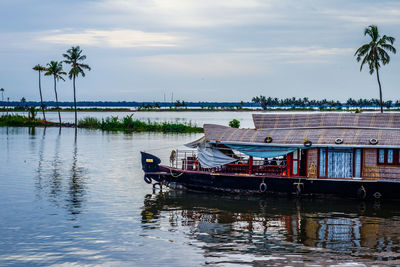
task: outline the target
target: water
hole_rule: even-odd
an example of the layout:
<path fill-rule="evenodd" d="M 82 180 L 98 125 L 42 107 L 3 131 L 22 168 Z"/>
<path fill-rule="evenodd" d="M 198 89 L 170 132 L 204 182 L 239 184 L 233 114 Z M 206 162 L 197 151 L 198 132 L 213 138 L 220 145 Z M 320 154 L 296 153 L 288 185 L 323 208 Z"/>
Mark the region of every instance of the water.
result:
<path fill-rule="evenodd" d="M 138 134 L 110 133 L 80 129 L 76 138 L 72 129 L 40 128 L 33 129 L 25 128 L 0 127 L 0 265 L 34 266 L 67 265 L 148 266 L 193 266 L 204 265 L 231 266 L 246 265 L 255 266 L 320 264 L 325 265 L 341 264 L 366 265 L 400 264 L 400 215 L 399 202 L 364 202 L 349 200 L 322 200 L 279 198 L 275 199 L 245 196 L 219 195 L 178 191 L 155 191 L 143 181 L 139 151 L 144 150 L 155 153 L 167 163 L 171 149 L 197 138 L 202 134 L 180 135 L 142 133 Z"/>

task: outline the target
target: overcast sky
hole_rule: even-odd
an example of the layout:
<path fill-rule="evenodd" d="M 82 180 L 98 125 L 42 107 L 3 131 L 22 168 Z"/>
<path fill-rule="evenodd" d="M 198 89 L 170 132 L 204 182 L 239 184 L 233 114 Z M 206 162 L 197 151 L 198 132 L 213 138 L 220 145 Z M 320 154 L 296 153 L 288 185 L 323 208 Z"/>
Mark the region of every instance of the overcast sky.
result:
<path fill-rule="evenodd" d="M 77 80 L 78 100 L 88 100 L 163 101 L 164 95 L 170 100 L 173 91 L 174 99 L 189 101 L 250 101 L 253 96 L 260 94 L 275 97 L 309 97 L 315 99 L 379 98 L 376 76 L 370 76 L 367 70 L 361 72 L 354 56 L 355 49 L 370 40 L 362 35 L 364 28 L 371 24 L 377 24 L 381 33 L 400 38 L 400 1 L 370 0 L 349 1 L 297 0 L 72 0 L 0 0 L 0 85 L 11 100 L 20 100 L 23 96 L 28 100 L 39 100 L 37 74 L 31 67 L 39 63 L 44 65 L 52 60 L 62 60 L 62 54 L 73 45 L 80 45 L 87 57 L 87 62 L 92 68 L 85 78 Z M 380 69 L 384 99 L 400 99 L 400 55 L 394 55 L 390 64 Z M 59 84 L 59 101 L 72 101 L 72 84 L 69 79 Z M 54 93 L 51 77 L 43 77 L 44 100 L 54 100 Z M 400 44 L 399 38 L 394 45 L 398 48 Z"/>

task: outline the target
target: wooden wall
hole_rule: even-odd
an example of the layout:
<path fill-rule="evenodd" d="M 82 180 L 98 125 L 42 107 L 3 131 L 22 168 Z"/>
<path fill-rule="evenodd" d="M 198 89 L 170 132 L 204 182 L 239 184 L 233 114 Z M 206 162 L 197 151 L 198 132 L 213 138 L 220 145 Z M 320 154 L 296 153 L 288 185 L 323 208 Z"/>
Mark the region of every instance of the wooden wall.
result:
<path fill-rule="evenodd" d="M 377 164 L 377 149 L 363 149 L 363 164 L 362 175 L 363 179 L 369 179 L 373 180 L 382 179 L 400 179 L 400 166 L 386 166 Z"/>

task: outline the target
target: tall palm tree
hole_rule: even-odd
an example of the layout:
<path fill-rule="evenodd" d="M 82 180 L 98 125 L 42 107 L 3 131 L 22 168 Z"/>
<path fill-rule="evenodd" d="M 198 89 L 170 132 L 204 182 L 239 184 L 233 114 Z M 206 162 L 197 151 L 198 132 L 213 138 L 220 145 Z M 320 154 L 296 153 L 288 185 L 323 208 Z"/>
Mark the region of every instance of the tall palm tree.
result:
<path fill-rule="evenodd" d="M 89 65 L 83 64 L 81 62 L 86 59 L 86 55 L 82 55 L 82 51 L 78 45 L 67 50 L 66 54 L 63 54 L 63 57 L 67 60 L 64 60 L 65 63 L 70 65 L 72 67 L 71 68 L 68 74 L 69 78 L 73 80 L 74 104 L 75 112 L 75 130 L 77 126 L 77 117 L 76 96 L 76 87 L 75 82 L 76 78 L 80 73 L 85 78 L 85 74 L 84 70 L 88 70 L 90 71 L 91 69 Z"/>
<path fill-rule="evenodd" d="M 381 62 L 383 66 L 390 62 L 390 57 L 387 52 L 391 52 L 395 55 L 396 50 L 393 46 L 395 39 L 394 37 L 384 35 L 380 37 L 377 25 L 371 25 L 364 29 L 364 35 L 367 35 L 371 37 L 371 41 L 357 49 L 355 53 L 356 58 L 358 62 L 362 61 L 361 62 L 360 70 L 361 72 L 364 64 L 368 64 L 369 67 L 369 71 L 371 75 L 376 71 L 378 84 L 379 85 L 380 103 L 381 113 L 383 113 L 383 107 L 382 92 L 380 80 L 379 75 L 379 69 L 381 66 Z"/>
<path fill-rule="evenodd" d="M 43 100 L 42 96 L 41 83 L 41 71 L 46 71 L 47 69 L 39 64 L 38 64 L 32 68 L 34 69 L 32 70 L 38 71 L 39 75 L 39 88 L 41 104 L 42 111 L 45 122 L 46 120 L 44 108 Z"/>
<path fill-rule="evenodd" d="M 47 64 L 47 72 L 43 75 L 48 76 L 52 75 L 54 79 L 54 88 L 56 100 L 56 105 L 58 113 L 60 126 L 61 128 L 61 120 L 60 111 L 58 103 L 58 99 L 56 87 L 56 82 L 60 80 L 60 79 L 64 81 L 66 80 L 62 77 L 62 75 L 66 75 L 66 72 L 64 72 L 62 66 L 62 62 L 55 61 L 51 61 L 51 62 Z"/>

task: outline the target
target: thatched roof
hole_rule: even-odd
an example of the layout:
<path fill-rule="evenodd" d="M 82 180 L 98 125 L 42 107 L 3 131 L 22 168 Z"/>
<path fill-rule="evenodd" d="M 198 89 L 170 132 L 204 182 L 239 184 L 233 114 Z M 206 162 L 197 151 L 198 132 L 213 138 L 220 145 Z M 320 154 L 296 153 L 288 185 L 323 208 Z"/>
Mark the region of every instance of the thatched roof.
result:
<path fill-rule="evenodd" d="M 342 127 L 332 128 L 284 128 L 256 129 L 238 129 L 212 124 L 205 124 L 204 127 L 206 141 L 243 143 L 260 143 L 265 144 L 265 137 L 272 137 L 272 142 L 265 145 L 303 145 L 305 139 L 310 140 L 314 146 L 351 146 L 374 147 L 400 147 L 400 129 L 386 128 L 346 128 Z M 369 143 L 371 138 L 375 138 L 378 142 L 375 146 Z M 338 138 L 343 138 L 343 144 L 336 144 L 335 141 Z M 390 123 L 392 126 L 400 122 Z M 283 123 L 278 125 L 283 127 Z"/>
<path fill-rule="evenodd" d="M 400 113 L 361 113 L 357 114 L 353 113 L 325 113 L 297 113 L 289 114 L 287 113 L 283 114 L 275 113 L 253 114 L 253 118 L 256 129 L 289 128 L 326 128 L 333 127 L 356 128 L 377 128 L 381 129 L 386 128 L 395 128 L 400 129 Z"/>

